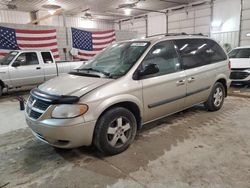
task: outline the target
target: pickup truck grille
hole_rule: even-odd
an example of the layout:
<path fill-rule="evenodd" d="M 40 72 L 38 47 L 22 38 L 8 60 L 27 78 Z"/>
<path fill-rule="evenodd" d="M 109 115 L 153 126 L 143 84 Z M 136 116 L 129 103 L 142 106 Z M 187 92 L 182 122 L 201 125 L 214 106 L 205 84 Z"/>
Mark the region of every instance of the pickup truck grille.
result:
<path fill-rule="evenodd" d="M 26 107 L 26 111 L 30 118 L 31 117 L 33 119 L 37 119 L 41 117 L 42 115 L 48 108 L 51 104 L 47 102 L 43 101 L 32 96 L 31 95 L 27 103 Z"/>

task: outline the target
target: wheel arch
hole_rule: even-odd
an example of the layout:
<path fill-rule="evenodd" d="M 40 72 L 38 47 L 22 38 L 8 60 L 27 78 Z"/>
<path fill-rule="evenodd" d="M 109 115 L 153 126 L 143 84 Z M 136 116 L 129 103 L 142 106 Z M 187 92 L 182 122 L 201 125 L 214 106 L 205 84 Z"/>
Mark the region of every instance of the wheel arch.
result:
<path fill-rule="evenodd" d="M 225 97 L 227 97 L 228 93 L 228 91 L 227 82 L 225 78 L 220 78 L 215 82 L 218 82 L 222 84 L 224 86 L 225 90 Z"/>
<path fill-rule="evenodd" d="M 0 86 L 3 88 L 5 88 L 5 85 L 3 81 L 1 79 L 0 82 Z"/>
<path fill-rule="evenodd" d="M 131 100 L 116 100 L 112 102 L 108 102 L 109 100 L 108 101 L 104 101 L 102 104 L 103 107 L 102 108 L 98 108 L 100 109 L 98 113 L 98 119 L 109 110 L 116 107 L 122 107 L 127 109 L 133 113 L 136 119 L 137 123 L 137 128 L 138 130 L 141 129 L 141 122 L 143 114 L 142 106 L 139 101 Z M 108 104 L 110 105 L 107 105 Z"/>

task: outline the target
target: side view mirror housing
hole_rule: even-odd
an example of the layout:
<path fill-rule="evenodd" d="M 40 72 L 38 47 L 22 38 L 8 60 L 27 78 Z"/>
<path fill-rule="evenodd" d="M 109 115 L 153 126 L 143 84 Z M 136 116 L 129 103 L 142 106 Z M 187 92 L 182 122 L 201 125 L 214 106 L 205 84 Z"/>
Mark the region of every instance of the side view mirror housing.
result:
<path fill-rule="evenodd" d="M 138 72 L 138 76 L 140 77 L 148 75 L 154 74 L 159 72 L 159 68 L 158 65 L 154 64 L 149 64 L 145 66 L 144 69 L 143 69 Z"/>
<path fill-rule="evenodd" d="M 13 61 L 12 67 L 17 67 L 21 66 L 21 62 L 17 60 L 14 62 Z"/>

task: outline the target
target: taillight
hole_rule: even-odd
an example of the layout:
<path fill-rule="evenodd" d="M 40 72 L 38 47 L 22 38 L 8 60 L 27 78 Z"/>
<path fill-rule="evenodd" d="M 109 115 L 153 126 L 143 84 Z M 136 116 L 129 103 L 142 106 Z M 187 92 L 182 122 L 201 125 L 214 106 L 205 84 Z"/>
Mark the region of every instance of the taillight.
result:
<path fill-rule="evenodd" d="M 229 60 L 228 65 L 229 70 L 231 70 L 231 60 L 230 62 Z"/>

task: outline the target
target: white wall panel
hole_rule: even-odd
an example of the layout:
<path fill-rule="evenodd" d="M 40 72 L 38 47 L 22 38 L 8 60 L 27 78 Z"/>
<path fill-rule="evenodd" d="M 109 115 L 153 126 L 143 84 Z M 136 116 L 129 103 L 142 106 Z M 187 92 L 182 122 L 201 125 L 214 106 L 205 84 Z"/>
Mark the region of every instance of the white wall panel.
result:
<path fill-rule="evenodd" d="M 121 30 L 134 31 L 138 33 L 138 37 L 145 37 L 146 35 L 146 19 L 144 18 L 138 18 L 140 19 L 135 19 L 127 21 L 122 22 L 121 25 Z"/>
<path fill-rule="evenodd" d="M 216 0 L 214 4 L 214 12 L 213 21 L 220 22 L 222 23 L 221 27 L 217 28 L 213 28 L 212 32 L 216 32 L 214 33 L 221 32 L 225 32 L 238 31 L 240 26 L 240 8 L 241 10 L 240 1 L 242 0 Z"/>
<path fill-rule="evenodd" d="M 241 29 L 240 44 L 241 46 L 250 45 L 250 37 L 247 36 L 247 34 L 250 34 L 250 1 L 248 0 L 243 0 L 242 14 L 241 23 Z"/>
<path fill-rule="evenodd" d="M 166 32 L 167 26 L 166 19 L 166 15 L 161 13 L 149 13 L 148 16 L 148 35 L 150 36 L 160 34 L 166 33 L 167 31 Z"/>
<path fill-rule="evenodd" d="M 232 48 L 234 48 L 238 46 L 239 32 L 240 31 L 235 31 L 233 32 L 228 32 L 212 33 L 212 36 L 211 37 L 213 38 L 223 46 L 223 45 L 227 43 L 231 45 Z"/>
<path fill-rule="evenodd" d="M 31 21 L 30 14 L 26 12 L 17 11 L 7 10 L 0 10 L 0 23 L 10 23 L 25 24 L 29 23 Z"/>
<path fill-rule="evenodd" d="M 181 32 L 192 33 L 202 33 L 208 35 L 210 31 L 211 15 L 211 10 L 208 5 L 203 5 L 205 6 L 201 6 L 184 10 L 170 12 L 168 20 L 169 20 L 168 25 L 169 33 L 177 33 Z"/>

